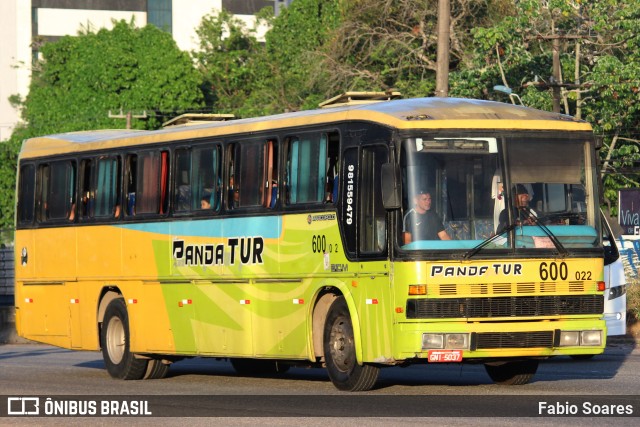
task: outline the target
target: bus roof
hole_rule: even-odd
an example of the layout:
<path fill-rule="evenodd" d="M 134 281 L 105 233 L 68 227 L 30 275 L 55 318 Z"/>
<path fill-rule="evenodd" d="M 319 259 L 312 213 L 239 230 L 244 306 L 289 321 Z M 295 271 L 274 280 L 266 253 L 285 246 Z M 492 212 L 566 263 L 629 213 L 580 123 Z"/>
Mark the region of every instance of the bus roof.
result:
<path fill-rule="evenodd" d="M 110 148 L 119 146 L 140 145 L 190 139 L 223 137 L 232 134 L 240 134 L 349 121 L 362 121 L 373 122 L 401 130 L 418 129 L 479 129 L 591 131 L 591 127 L 587 122 L 568 116 L 500 102 L 454 98 L 414 98 L 296 112 L 253 118 L 171 127 L 153 131 L 127 130 L 104 130 L 73 132 L 32 138 L 23 143 L 21 157 L 25 158 Z"/>

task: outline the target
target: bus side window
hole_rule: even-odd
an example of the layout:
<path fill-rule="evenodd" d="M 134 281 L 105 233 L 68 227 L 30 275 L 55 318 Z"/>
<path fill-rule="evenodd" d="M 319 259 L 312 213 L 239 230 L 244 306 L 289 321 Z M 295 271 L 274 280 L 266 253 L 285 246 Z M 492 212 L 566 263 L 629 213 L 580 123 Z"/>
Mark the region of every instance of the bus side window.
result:
<path fill-rule="evenodd" d="M 265 194 L 265 174 L 266 140 L 247 140 L 240 143 L 234 143 L 229 145 L 229 164 L 228 209 L 255 207 L 264 206 Z"/>
<path fill-rule="evenodd" d="M 221 166 L 220 145 L 200 147 L 193 150 L 193 154 L 191 163 L 193 166 L 192 174 L 191 191 L 192 209 L 199 210 L 218 210 L 220 206 L 220 184 L 221 180 L 220 173 Z"/>
<path fill-rule="evenodd" d="M 127 215 L 153 214 L 158 214 L 163 215 L 167 213 L 168 203 L 169 152 L 164 150 L 160 151 L 156 150 L 141 153 L 129 156 L 128 163 L 127 186 Z"/>
<path fill-rule="evenodd" d="M 287 169 L 286 173 L 288 189 L 288 204 L 311 203 L 321 203 L 324 199 L 325 195 L 327 164 L 327 134 L 308 133 L 290 137 L 287 146 Z"/>
<path fill-rule="evenodd" d="M 94 172 L 94 159 L 83 159 L 81 162 L 80 176 L 81 174 L 80 190 L 81 194 L 80 199 L 80 203 L 78 207 L 78 212 L 81 219 L 85 219 L 93 216 L 93 198 L 94 200 L 93 191 L 92 179 Z"/>
<path fill-rule="evenodd" d="M 104 156 L 97 159 L 96 177 L 96 181 L 92 189 L 94 207 L 93 208 L 93 215 L 97 218 L 111 219 L 115 217 L 117 212 L 119 216 L 120 182 L 120 163 L 118 157 L 110 157 Z"/>
<path fill-rule="evenodd" d="M 126 175 L 125 179 L 126 185 L 126 207 L 125 212 L 126 216 L 134 216 L 136 213 L 136 197 L 137 175 L 137 162 L 138 156 L 134 154 L 130 154 L 127 158 L 126 169 Z"/>
<path fill-rule="evenodd" d="M 265 181 L 264 206 L 267 208 L 272 209 L 276 206 L 278 195 L 277 166 L 278 158 L 277 141 L 273 140 L 268 140 L 266 145 L 265 168 L 265 174 L 266 172 Z"/>
<path fill-rule="evenodd" d="M 191 151 L 188 149 L 181 149 L 175 151 L 175 161 L 176 167 L 174 189 L 174 205 L 176 211 L 183 212 L 190 210 L 190 204 L 191 188 L 190 184 L 191 166 Z"/>
<path fill-rule="evenodd" d="M 360 171 L 360 202 L 359 217 L 360 229 L 359 233 L 360 247 L 360 252 L 365 253 L 379 253 L 385 251 L 386 247 L 386 211 L 383 206 L 382 200 L 381 181 L 382 172 L 381 174 L 382 165 L 388 161 L 388 152 L 384 145 L 364 147 L 362 151 L 362 155 Z"/>
<path fill-rule="evenodd" d="M 38 193 L 38 218 L 40 222 L 44 222 L 52 220 L 64 220 L 73 219 L 72 214 L 75 201 L 75 193 L 76 171 L 75 162 L 71 161 L 58 161 L 45 165 L 41 165 L 39 174 L 40 186 Z"/>

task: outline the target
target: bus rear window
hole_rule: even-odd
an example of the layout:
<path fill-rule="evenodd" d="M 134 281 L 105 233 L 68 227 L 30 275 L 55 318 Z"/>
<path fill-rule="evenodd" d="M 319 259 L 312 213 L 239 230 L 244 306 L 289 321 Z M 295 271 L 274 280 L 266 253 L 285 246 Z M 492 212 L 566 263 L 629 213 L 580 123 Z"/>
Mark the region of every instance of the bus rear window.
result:
<path fill-rule="evenodd" d="M 33 222 L 34 218 L 35 185 L 35 166 L 32 164 L 28 164 L 20 167 L 20 182 L 19 189 L 18 212 L 18 220 L 20 224 L 29 224 Z"/>

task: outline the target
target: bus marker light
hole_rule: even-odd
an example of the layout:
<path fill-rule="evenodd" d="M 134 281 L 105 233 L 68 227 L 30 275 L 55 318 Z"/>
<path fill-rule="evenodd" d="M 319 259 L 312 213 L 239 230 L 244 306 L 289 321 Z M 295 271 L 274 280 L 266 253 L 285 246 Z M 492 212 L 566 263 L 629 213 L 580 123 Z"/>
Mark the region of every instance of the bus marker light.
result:
<path fill-rule="evenodd" d="M 192 304 L 192 300 L 190 299 L 184 299 L 180 301 L 179 300 L 178 305 L 179 307 L 183 307 L 184 305 L 188 305 Z"/>
<path fill-rule="evenodd" d="M 409 295 L 426 295 L 426 285 L 409 285 Z"/>
<path fill-rule="evenodd" d="M 70 299 L 70 304 L 77 304 L 79 303 L 79 299 L 72 299 L 74 298 Z"/>
<path fill-rule="evenodd" d="M 243 305 L 248 305 L 250 304 L 250 300 L 240 300 L 240 304 Z"/>
<path fill-rule="evenodd" d="M 304 304 L 304 299 L 293 299 L 293 304 Z"/>
<path fill-rule="evenodd" d="M 404 312 L 404 311 L 403 307 L 396 307 L 395 312 L 400 314 Z"/>
<path fill-rule="evenodd" d="M 137 304 L 137 299 L 129 299 L 128 302 L 130 304 Z"/>
<path fill-rule="evenodd" d="M 604 281 L 598 281 L 597 284 L 597 290 L 600 291 L 604 291 L 606 289 L 606 285 Z"/>
<path fill-rule="evenodd" d="M 32 303 L 33 301 L 33 299 L 31 298 L 25 298 L 25 303 Z"/>
<path fill-rule="evenodd" d="M 356 287 L 358 286 L 358 282 L 355 280 L 353 280 L 352 283 L 352 287 Z"/>
<path fill-rule="evenodd" d="M 372 299 L 366 299 L 366 304 L 369 305 L 374 305 L 378 304 L 378 299 L 374 299 L 376 298 Z"/>

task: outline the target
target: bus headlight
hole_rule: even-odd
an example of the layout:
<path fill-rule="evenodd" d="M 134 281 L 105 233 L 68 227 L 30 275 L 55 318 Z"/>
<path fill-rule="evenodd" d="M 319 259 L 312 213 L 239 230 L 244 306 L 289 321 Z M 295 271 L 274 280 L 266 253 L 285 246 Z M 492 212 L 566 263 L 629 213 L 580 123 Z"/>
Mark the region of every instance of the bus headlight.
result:
<path fill-rule="evenodd" d="M 469 334 L 465 333 L 448 333 L 442 334 L 428 333 L 424 333 L 422 337 L 422 349 L 469 349 Z"/>
<path fill-rule="evenodd" d="M 422 349 L 444 349 L 444 338 L 443 334 L 429 334 L 425 333 L 422 337 Z"/>
<path fill-rule="evenodd" d="M 602 330 L 588 330 L 586 331 L 561 331 L 560 336 L 560 341 L 559 346 L 563 347 L 572 346 L 598 346 L 602 345 Z"/>
<path fill-rule="evenodd" d="M 564 346 L 579 346 L 580 342 L 580 331 L 561 331 L 560 336 L 560 341 L 559 346 L 563 347 Z"/>
<path fill-rule="evenodd" d="M 455 333 L 457 334 L 445 334 L 446 341 L 445 342 L 445 348 L 450 349 L 467 349 L 469 346 L 468 339 L 469 335 L 467 334 Z"/>
<path fill-rule="evenodd" d="M 581 345 L 586 346 L 598 346 L 602 345 L 602 330 L 591 330 L 589 331 L 581 331 Z"/>

